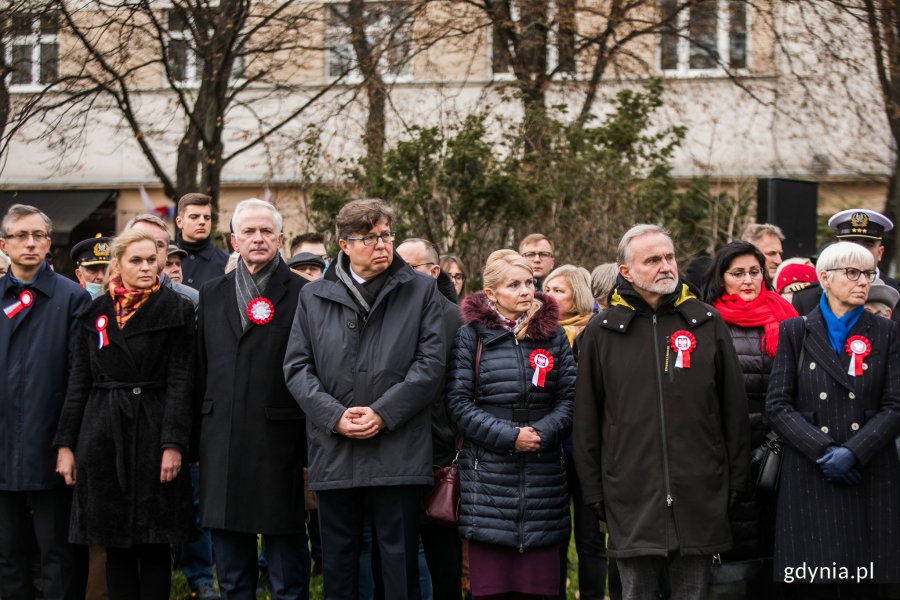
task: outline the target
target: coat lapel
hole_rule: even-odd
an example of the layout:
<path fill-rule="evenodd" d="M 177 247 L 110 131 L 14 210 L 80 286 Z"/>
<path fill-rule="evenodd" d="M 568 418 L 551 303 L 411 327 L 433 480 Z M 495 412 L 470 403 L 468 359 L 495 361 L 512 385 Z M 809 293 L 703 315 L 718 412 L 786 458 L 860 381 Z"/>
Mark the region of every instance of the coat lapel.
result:
<path fill-rule="evenodd" d="M 847 373 L 847 366 L 842 364 L 842 358 L 835 353 L 827 336 L 827 327 L 820 312 L 817 307 L 810 313 L 806 324 L 807 330 L 807 340 L 804 346 L 810 358 L 827 371 L 835 381 L 850 391 L 854 389 L 850 382 Z"/>
<path fill-rule="evenodd" d="M 288 284 L 292 277 L 299 277 L 291 272 L 289 268 L 283 260 L 279 260 L 279 262 L 269 281 L 268 287 L 264 293 L 264 297 L 271 301 L 277 314 L 280 302 L 284 297 L 288 288 Z M 242 331 L 241 337 L 260 327 L 256 325 L 251 325 L 246 331 Z M 240 321 L 237 325 L 241 328 Z M 230 296 L 235 297 L 234 292 Z"/>
<path fill-rule="evenodd" d="M 240 317 L 238 311 L 235 286 L 235 274 L 233 270 L 232 272 L 226 274 L 219 287 L 219 293 L 224 297 L 225 311 L 225 317 L 236 339 L 240 339 L 242 335 L 242 326 Z"/>
<path fill-rule="evenodd" d="M 119 356 L 124 356 L 128 364 L 128 368 L 137 373 L 138 368 L 125 339 L 125 335 L 117 324 L 113 298 L 106 292 L 105 294 L 92 303 L 89 309 L 85 314 L 85 325 L 92 333 L 90 337 L 99 347 L 99 335 L 96 329 L 97 318 L 104 314 L 108 320 L 108 324 L 106 329 L 109 346 L 97 350 L 100 354 L 97 358 L 102 358 L 109 355 L 111 350 L 116 356 L 116 361 L 120 360 Z"/>

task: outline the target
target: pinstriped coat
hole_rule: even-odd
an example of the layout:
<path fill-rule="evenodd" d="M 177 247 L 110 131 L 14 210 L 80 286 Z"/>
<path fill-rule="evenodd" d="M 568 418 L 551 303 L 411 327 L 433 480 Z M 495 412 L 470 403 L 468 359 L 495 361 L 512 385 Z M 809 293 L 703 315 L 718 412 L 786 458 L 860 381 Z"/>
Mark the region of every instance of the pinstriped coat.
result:
<path fill-rule="evenodd" d="M 809 566 L 846 567 L 855 575 L 856 569 L 874 563 L 876 583 L 900 583 L 900 467 L 892 442 L 900 431 L 900 326 L 896 323 L 864 312 L 849 335 L 864 335 L 873 345 L 862 376 L 854 377 L 847 374 L 850 358 L 846 353 L 836 355 L 829 342 L 823 316 L 817 308 L 810 313 L 806 322 L 798 318 L 782 322 L 778 350 L 770 377 L 766 410 L 776 432 L 786 441 L 778 504 L 775 558 L 775 579 L 782 579 L 785 567 Z M 827 481 L 816 461 L 830 444 L 844 445 L 855 454 L 863 481 L 855 487 Z"/>

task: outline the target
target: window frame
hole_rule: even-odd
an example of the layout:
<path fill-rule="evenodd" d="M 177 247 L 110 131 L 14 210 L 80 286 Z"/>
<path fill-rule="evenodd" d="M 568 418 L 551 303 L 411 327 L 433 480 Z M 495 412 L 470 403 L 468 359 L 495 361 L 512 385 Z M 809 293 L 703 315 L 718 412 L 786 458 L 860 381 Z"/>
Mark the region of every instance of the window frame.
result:
<path fill-rule="evenodd" d="M 730 3 L 735 0 L 716 0 L 716 48 L 718 55 L 712 68 L 691 68 L 690 63 L 692 42 L 690 38 L 690 15 L 691 7 L 681 9 L 675 26 L 676 50 L 676 67 L 671 69 L 663 68 L 662 63 L 663 33 L 659 34 L 655 49 L 655 62 L 659 73 L 667 77 L 688 79 L 701 77 L 720 77 L 730 74 L 745 75 L 750 73 L 752 46 L 752 4 L 748 2 L 744 3 L 745 66 L 741 67 L 731 67 L 731 26 Z"/>
<path fill-rule="evenodd" d="M 61 24 L 58 13 L 46 12 L 16 12 L 7 17 L 11 21 L 17 18 L 28 17 L 31 23 L 30 32 L 26 35 L 17 34 L 12 31 L 12 25 L 9 29 L 9 34 L 4 51 L 7 64 L 13 67 L 14 63 L 13 55 L 15 47 L 31 46 L 31 77 L 29 82 L 13 83 L 14 70 L 5 77 L 10 93 L 36 93 L 55 86 L 59 81 L 59 43 Z M 56 67 L 51 82 L 41 82 L 42 70 L 41 52 L 44 46 L 54 46 L 56 50 Z M 46 33 L 42 31 L 41 20 L 45 14 L 54 14 L 56 19 L 56 27 L 54 32 Z"/>
<path fill-rule="evenodd" d="M 547 49 L 547 73 L 553 73 L 559 66 L 559 49 L 562 38 L 560 34 L 560 24 L 558 16 L 558 3 L 554 1 L 548 4 L 548 20 L 552 23 L 552 27 L 548 30 Z M 511 63 L 508 71 L 498 71 L 494 70 L 495 60 L 495 42 L 498 36 L 496 28 L 491 24 L 487 32 L 488 67 L 491 79 L 498 82 L 515 81 L 515 76 Z M 566 78 L 576 78 L 578 74 L 578 58 L 577 54 L 578 34 L 577 4 L 573 3 L 572 8 L 574 12 L 573 21 L 574 26 L 572 44 L 572 70 L 559 70 L 554 73 L 552 79 L 556 81 Z M 510 19 L 516 23 L 521 19 L 518 4 L 513 0 L 510 4 Z"/>
<path fill-rule="evenodd" d="M 172 29 L 170 23 L 172 16 L 183 7 L 170 5 L 162 8 L 164 19 L 163 37 L 165 44 L 162 60 L 171 67 L 171 63 L 167 54 L 170 50 L 173 41 L 179 41 L 184 42 L 185 56 L 184 75 L 190 73 L 193 77 L 185 77 L 181 79 L 173 78 L 174 85 L 180 89 L 198 89 L 202 84 L 202 66 L 203 62 L 193 46 L 195 41 L 192 37 L 188 13 L 184 15 L 185 28 L 177 30 Z M 245 66 L 243 56 L 238 56 L 233 65 L 228 87 L 233 87 L 241 83 L 244 79 Z M 169 80 L 163 72 L 164 84 L 169 85 Z"/>
<path fill-rule="evenodd" d="M 358 67 L 354 66 L 357 61 L 356 55 L 349 38 L 351 33 L 345 17 L 340 14 L 341 9 L 346 14 L 347 2 L 329 2 L 324 4 L 324 8 L 327 12 L 325 22 L 325 57 L 324 61 L 325 81 L 332 82 L 339 80 L 346 84 L 360 84 L 363 80 L 363 76 Z M 367 6 L 378 5 L 386 8 L 380 14 L 379 22 L 366 22 L 366 36 L 370 44 L 374 37 L 386 36 L 393 31 L 395 36 L 403 31 L 401 44 L 409 46 L 408 57 L 403 61 L 399 73 L 390 68 L 391 61 L 390 54 L 394 47 L 383 47 L 377 68 L 384 83 L 406 83 L 414 81 L 412 65 L 413 48 L 412 21 L 405 21 L 400 27 L 400 20 L 409 17 L 403 14 L 404 4 L 397 0 L 366 2 Z M 349 61 L 352 67 L 345 73 L 331 73 L 332 58 L 336 47 L 343 47 L 349 48 Z M 380 39 L 382 45 L 389 42 L 388 37 Z M 332 45 L 333 40 L 339 40 L 338 44 Z M 401 11 L 395 16 L 394 9 Z M 387 23 L 379 23 L 385 19 Z"/>

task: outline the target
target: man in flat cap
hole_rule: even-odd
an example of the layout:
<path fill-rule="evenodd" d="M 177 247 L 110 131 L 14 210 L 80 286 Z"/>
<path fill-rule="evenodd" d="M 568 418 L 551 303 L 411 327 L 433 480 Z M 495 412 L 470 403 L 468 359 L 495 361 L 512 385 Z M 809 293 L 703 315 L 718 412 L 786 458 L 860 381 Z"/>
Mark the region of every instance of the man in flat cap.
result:
<path fill-rule="evenodd" d="M 183 274 L 182 267 L 183 261 L 188 255 L 187 251 L 174 244 L 170 243 L 168 247 L 168 252 L 164 270 L 167 277 L 173 281 L 180 284 L 183 283 Z"/>
<path fill-rule="evenodd" d="M 108 267 L 111 241 L 111 237 L 105 237 L 98 233 L 95 237 L 83 240 L 74 245 L 69 254 L 76 266 L 75 275 L 79 284 L 90 293 L 93 299 L 103 294 L 102 283 Z"/>
<path fill-rule="evenodd" d="M 325 267 L 325 262 L 320 255 L 308 252 L 300 252 L 289 259 L 287 263 L 292 271 L 310 281 L 314 281 L 322 277 Z"/>
<path fill-rule="evenodd" d="M 848 241 L 864 246 L 872 253 L 876 263 L 876 268 L 884 253 L 884 247 L 882 243 L 883 234 L 893 228 L 893 223 L 886 217 L 880 213 L 867 209 L 855 208 L 841 211 L 832 216 L 828 222 L 829 227 L 835 231 L 835 237 L 840 241 Z M 822 290 L 818 284 L 814 284 L 793 294 L 792 303 L 800 315 L 806 315 L 818 305 Z M 900 291 L 900 284 L 894 279 L 879 271 L 879 276 L 885 284 Z M 900 313 L 895 313 L 892 318 L 900 323 Z"/>
<path fill-rule="evenodd" d="M 900 291 L 886 284 L 881 279 L 877 278 L 870 287 L 865 306 L 866 311 L 886 318 L 891 319 L 895 308 L 900 298 Z"/>

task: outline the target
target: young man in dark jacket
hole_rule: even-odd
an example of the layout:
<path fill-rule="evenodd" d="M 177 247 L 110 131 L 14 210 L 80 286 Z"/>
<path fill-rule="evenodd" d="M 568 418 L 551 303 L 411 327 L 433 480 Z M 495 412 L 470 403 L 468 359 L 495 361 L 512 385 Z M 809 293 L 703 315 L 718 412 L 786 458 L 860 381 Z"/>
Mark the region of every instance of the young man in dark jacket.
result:
<path fill-rule="evenodd" d="M 660 576 L 666 573 L 673 598 L 705 598 L 712 555 L 732 547 L 727 510 L 748 487 L 750 429 L 742 375 L 726 325 L 711 307 L 699 301 L 685 284 L 679 282 L 672 240 L 664 229 L 654 225 L 637 225 L 626 233 L 618 247 L 619 278 L 608 309 L 594 318 L 586 328 L 579 357 L 574 425 L 574 456 L 586 503 L 609 525 L 609 556 L 616 559 L 626 597 L 657 597 Z"/>
<path fill-rule="evenodd" d="M 445 360 L 441 303 L 435 281 L 417 274 L 393 252 L 392 210 L 380 200 L 357 200 L 344 205 L 337 217 L 337 235 L 341 251 L 322 279 L 307 284 L 301 292 L 284 363 L 287 386 L 306 414 L 309 452 L 309 488 L 317 492 L 323 551 L 324 586 L 330 599 L 356 599 L 358 595 L 358 561 L 364 515 L 369 517 L 381 553 L 384 597 L 394 599 L 419 598 L 417 553 L 423 486 L 433 483 L 432 466 L 431 406 L 434 390 L 442 386 Z"/>

